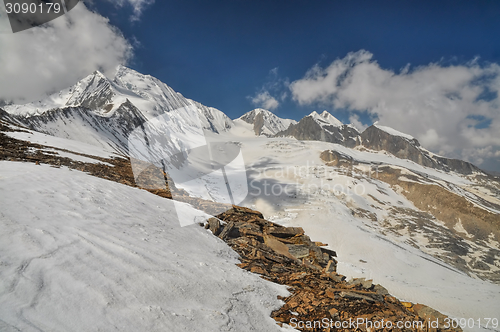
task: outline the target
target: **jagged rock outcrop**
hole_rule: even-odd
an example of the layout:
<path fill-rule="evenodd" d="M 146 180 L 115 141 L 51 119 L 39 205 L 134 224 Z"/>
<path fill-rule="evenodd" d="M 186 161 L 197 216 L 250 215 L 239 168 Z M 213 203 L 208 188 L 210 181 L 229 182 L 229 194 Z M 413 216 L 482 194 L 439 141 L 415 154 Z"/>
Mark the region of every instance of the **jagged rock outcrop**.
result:
<path fill-rule="evenodd" d="M 365 130 L 361 135 L 357 144 L 372 150 L 379 151 L 383 150 L 388 152 L 399 158 L 413 161 L 423 166 L 429 167 L 446 171 L 454 171 L 466 175 L 482 171 L 471 163 L 460 160 L 447 158 L 435 155 L 424 149 L 420 145 L 417 139 L 405 134 L 398 135 L 396 131 L 391 130 L 396 133 L 389 133 L 380 126 L 372 125 Z"/>
<path fill-rule="evenodd" d="M 266 279 L 290 287 L 291 295 L 280 299 L 285 302 L 284 306 L 273 312 L 272 317 L 281 324 L 285 324 L 302 331 L 369 331 L 370 323 L 384 321 L 393 328 L 387 330 L 411 331 L 458 331 L 462 329 L 445 328 L 446 316 L 424 305 L 405 302 L 401 302 L 394 297 L 383 287 L 363 278 L 347 281 L 345 277 L 336 272 L 336 252 L 323 248 L 326 244 L 311 241 L 301 227 L 286 227 L 267 221 L 260 212 L 234 205 L 233 208 L 209 220 L 205 227 L 229 244 L 240 256 L 240 267 L 261 275 Z M 409 322 L 409 325 L 397 328 L 398 322 Z M 354 321 L 360 324 L 345 324 Z M 428 326 L 431 321 L 434 325 Z"/>
<path fill-rule="evenodd" d="M 333 150 L 325 150 L 320 154 L 320 158 L 329 166 L 342 167 L 351 167 L 355 164 L 359 163 L 353 159 L 352 157 L 341 153 L 341 152 Z"/>

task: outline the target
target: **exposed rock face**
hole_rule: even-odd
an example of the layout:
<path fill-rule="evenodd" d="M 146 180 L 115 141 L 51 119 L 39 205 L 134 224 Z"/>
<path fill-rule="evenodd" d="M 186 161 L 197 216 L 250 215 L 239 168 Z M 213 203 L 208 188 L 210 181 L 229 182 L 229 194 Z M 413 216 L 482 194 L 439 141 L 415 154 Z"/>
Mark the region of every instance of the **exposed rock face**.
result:
<path fill-rule="evenodd" d="M 361 145 L 369 149 L 379 151 L 384 150 L 399 158 L 413 161 L 421 165 L 447 171 L 454 171 L 459 173 L 468 175 L 474 172 L 481 172 L 481 170 L 472 164 L 461 160 L 454 159 L 450 159 L 430 154 L 427 150 L 421 148 L 419 142 L 414 138 L 411 139 L 407 137 L 393 135 L 379 128 L 375 124 L 368 128 L 360 135 L 360 139 L 356 145 Z"/>
<path fill-rule="evenodd" d="M 329 166 L 342 167 L 351 167 L 355 162 L 357 165 L 357 162 L 353 160 L 353 158 L 347 155 L 345 155 L 337 151 L 333 150 L 325 150 L 320 154 L 320 158 Z"/>
<path fill-rule="evenodd" d="M 421 173 L 399 166 L 375 164 L 375 168 L 363 161 L 337 151 L 326 150 L 321 153 L 320 157 L 326 165 L 336 167 L 339 174 L 355 177 L 366 177 L 373 183 L 380 181 L 390 185 L 393 190 L 413 203 L 415 208 L 406 207 L 396 204 L 389 204 L 370 195 L 369 205 L 346 204 L 353 215 L 371 225 L 379 228 L 381 233 L 391 233 L 401 237 L 408 237 L 407 243 L 471 276 L 496 283 L 500 283 L 500 254 L 498 243 L 500 236 L 500 194 L 500 183 L 490 176 L 476 173 L 467 177 L 472 184 L 460 186 L 442 179 L 435 179 L 427 173 Z M 376 210 L 383 210 L 387 212 L 384 216 L 376 215 Z M 485 191 L 491 193 L 489 197 L 481 193 Z"/>
<path fill-rule="evenodd" d="M 356 129 L 348 125 L 343 125 L 337 126 L 327 122 L 321 122 L 313 116 L 309 115 L 300 120 L 297 124 L 293 124 L 287 129 L 276 134 L 276 136 L 283 137 L 292 136 L 300 140 L 313 140 L 330 142 L 344 145 L 348 147 L 354 147 L 356 144 L 356 137 L 358 137 L 359 133 Z"/>

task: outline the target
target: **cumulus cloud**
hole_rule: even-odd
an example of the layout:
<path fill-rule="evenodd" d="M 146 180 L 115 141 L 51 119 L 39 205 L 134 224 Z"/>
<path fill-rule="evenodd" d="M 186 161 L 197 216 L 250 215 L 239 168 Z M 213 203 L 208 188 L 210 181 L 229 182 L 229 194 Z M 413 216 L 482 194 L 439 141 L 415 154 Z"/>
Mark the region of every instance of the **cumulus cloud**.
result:
<path fill-rule="evenodd" d="M 56 92 L 71 85 L 96 70 L 100 70 L 105 74 L 110 76 L 114 75 L 117 65 L 126 63 L 132 54 L 132 49 L 130 44 L 117 29 L 110 25 L 107 19 L 95 13 L 88 10 L 81 1 L 75 8 L 66 14 L 42 26 L 23 31 L 15 34 L 9 33 L 0 33 L 0 96 L 0 100 L 22 103 L 41 99 L 44 95 Z"/>
<path fill-rule="evenodd" d="M 398 72 L 380 67 L 370 52 L 362 50 L 348 55 L 342 59 L 337 59 L 325 68 L 315 65 L 300 79 L 291 83 L 290 88 L 293 97 L 300 105 L 321 104 L 354 111 L 366 111 L 371 115 L 378 118 L 380 123 L 412 135 L 421 141 L 422 145 L 436 153 L 468 160 L 480 165 L 488 158 L 495 160 L 496 167 L 500 168 L 500 159 L 497 152 L 500 151 L 500 66 L 494 63 L 482 64 L 476 59 L 466 64 L 445 66 L 437 62 L 411 69 L 409 65 Z M 353 122 L 360 119 L 351 116 Z"/>
<path fill-rule="evenodd" d="M 279 105 L 279 103 L 275 98 L 270 95 L 268 91 L 264 91 L 257 94 L 255 97 L 251 98 L 252 103 L 257 106 L 268 110 L 272 110 L 276 109 Z"/>
<path fill-rule="evenodd" d="M 288 78 L 281 78 L 278 73 L 279 69 L 280 68 L 276 67 L 271 69 L 265 83 L 254 96 L 248 96 L 247 98 L 251 100 L 252 104 L 259 107 L 272 111 L 279 107 L 280 101 L 284 101 L 288 96 L 288 92 L 289 82 Z"/>
<path fill-rule="evenodd" d="M 351 114 L 349 118 L 350 123 L 359 131 L 361 132 L 365 130 L 368 126 L 369 125 L 363 124 L 360 120 L 360 119 L 359 115 L 355 114 Z"/>

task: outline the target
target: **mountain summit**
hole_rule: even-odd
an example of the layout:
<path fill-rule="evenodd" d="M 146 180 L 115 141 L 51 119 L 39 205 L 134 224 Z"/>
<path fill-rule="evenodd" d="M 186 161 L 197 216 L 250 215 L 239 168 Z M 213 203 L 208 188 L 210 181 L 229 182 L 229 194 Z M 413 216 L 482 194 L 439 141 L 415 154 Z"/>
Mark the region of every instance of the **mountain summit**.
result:
<path fill-rule="evenodd" d="M 287 129 L 277 133 L 276 136 L 286 137 L 291 136 L 301 140 L 315 140 L 341 144 L 349 147 L 353 147 L 357 144 L 355 139 L 359 136 L 359 133 L 353 126 L 344 124 L 325 110 L 321 115 L 314 111 L 307 116 L 301 119 L 298 123 L 290 125 Z"/>
<path fill-rule="evenodd" d="M 195 101 L 186 98 L 161 81 L 149 75 L 144 75 L 124 66 L 119 66 L 115 79 L 111 80 L 98 71 L 84 78 L 71 87 L 54 94 L 41 101 L 22 105 L 10 105 L 3 108 L 8 113 L 3 115 L 16 123 L 47 134 L 64 138 L 71 139 L 103 147 L 111 147 L 120 153 L 127 154 L 127 137 L 134 129 L 147 121 L 169 112 L 172 126 L 180 130 L 185 126 L 189 126 L 188 120 L 171 111 L 188 106 L 192 106 L 196 108 L 201 126 L 206 130 L 216 133 L 225 132 L 233 126 L 233 121 L 222 112 L 214 108 L 205 106 Z"/>
<path fill-rule="evenodd" d="M 261 108 L 257 108 L 243 115 L 238 119 L 253 125 L 253 129 L 256 135 L 274 136 L 279 132 L 285 130 L 292 124 L 298 123 L 294 120 L 288 119 L 284 119 L 277 116 L 273 113 L 267 110 Z"/>

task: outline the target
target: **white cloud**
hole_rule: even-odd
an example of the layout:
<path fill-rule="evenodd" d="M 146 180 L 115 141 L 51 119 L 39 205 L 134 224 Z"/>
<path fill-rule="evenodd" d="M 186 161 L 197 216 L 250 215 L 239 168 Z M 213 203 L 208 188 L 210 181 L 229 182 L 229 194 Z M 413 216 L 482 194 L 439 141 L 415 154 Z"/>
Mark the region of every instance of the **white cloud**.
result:
<path fill-rule="evenodd" d="M 113 75 L 117 65 L 125 63 L 131 55 L 132 49 L 129 43 L 117 29 L 110 25 L 107 19 L 90 11 L 81 2 L 68 13 L 42 26 L 16 33 L 0 33 L 0 96 L 0 100 L 14 101 L 18 103 L 38 100 L 46 94 L 56 92 L 75 83 L 75 82 L 96 70 L 100 70 L 107 75 Z"/>
<path fill-rule="evenodd" d="M 355 114 L 351 114 L 349 118 L 350 123 L 359 131 L 361 132 L 365 130 L 368 126 L 368 125 L 363 124 L 360 120 L 359 115 Z"/>
<path fill-rule="evenodd" d="M 277 67 L 270 70 L 266 82 L 262 87 L 256 94 L 255 96 L 249 96 L 246 98 L 250 99 L 253 104 L 257 106 L 271 111 L 279 107 L 280 103 L 278 100 L 284 101 L 288 96 L 288 92 L 289 82 L 288 78 L 280 78 L 278 72 L 279 68 Z"/>
<path fill-rule="evenodd" d="M 350 110 L 365 111 L 378 118 L 380 123 L 412 135 L 420 140 L 423 146 L 443 155 L 465 159 L 480 164 L 487 158 L 496 158 L 496 167 L 500 168 L 500 160 L 496 154 L 500 149 L 500 99 L 500 66 L 494 63 L 481 66 L 476 59 L 464 65 L 446 66 L 434 63 L 412 69 L 408 65 L 398 73 L 381 67 L 366 50 L 353 53 L 349 53 L 345 58 L 336 60 L 324 69 L 317 65 L 309 70 L 302 79 L 292 82 L 290 87 L 294 100 L 301 104 L 321 104 Z M 479 118 L 488 122 L 490 126 L 478 126 Z M 487 91 L 488 97 L 482 98 Z"/>
<path fill-rule="evenodd" d="M 275 98 L 270 95 L 268 91 L 265 91 L 258 93 L 255 97 L 251 98 L 252 103 L 257 106 L 268 110 L 272 110 L 276 109 L 279 105 L 279 103 Z"/>
<path fill-rule="evenodd" d="M 156 1 L 154 0 L 107 0 L 115 5 L 121 7 L 128 4 L 132 7 L 133 11 L 134 14 L 131 16 L 131 20 L 134 21 L 139 20 L 141 15 L 143 11 L 147 6 L 151 5 Z"/>

